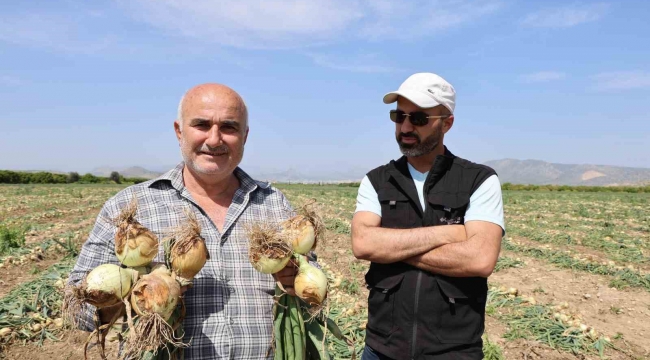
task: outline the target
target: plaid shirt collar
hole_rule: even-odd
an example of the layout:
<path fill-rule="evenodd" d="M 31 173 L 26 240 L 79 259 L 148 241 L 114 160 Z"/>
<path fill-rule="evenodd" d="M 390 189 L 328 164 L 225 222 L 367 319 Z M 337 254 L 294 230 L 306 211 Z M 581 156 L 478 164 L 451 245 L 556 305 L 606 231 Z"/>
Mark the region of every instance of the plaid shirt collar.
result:
<path fill-rule="evenodd" d="M 184 196 L 191 199 L 191 196 L 185 186 L 183 179 L 183 171 L 185 164 L 182 160 L 178 165 L 166 173 L 155 179 L 148 185 L 151 187 L 158 182 L 163 181 L 167 181 L 171 183 L 172 187 Z M 243 191 L 244 194 L 248 194 L 254 191 L 259 187 L 263 189 L 266 189 L 270 187 L 270 183 L 261 182 L 257 182 L 244 171 L 240 167 L 236 167 L 234 171 L 235 176 L 239 179 L 240 183 L 239 190 Z"/>

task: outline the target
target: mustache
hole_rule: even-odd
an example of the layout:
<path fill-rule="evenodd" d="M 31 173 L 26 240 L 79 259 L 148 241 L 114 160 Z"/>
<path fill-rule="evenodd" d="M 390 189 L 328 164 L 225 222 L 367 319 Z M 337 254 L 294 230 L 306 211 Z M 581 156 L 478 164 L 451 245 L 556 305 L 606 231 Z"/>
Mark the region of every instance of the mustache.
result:
<path fill-rule="evenodd" d="M 400 142 L 403 138 L 404 137 L 408 137 L 415 138 L 418 142 L 421 140 L 417 133 L 412 132 L 408 132 L 406 133 L 401 133 L 398 135 L 398 139 Z"/>
<path fill-rule="evenodd" d="M 207 145 L 203 144 L 199 149 L 200 152 L 208 153 L 214 155 L 221 155 L 226 154 L 230 152 L 228 147 L 226 145 L 222 145 L 215 147 L 211 147 Z"/>

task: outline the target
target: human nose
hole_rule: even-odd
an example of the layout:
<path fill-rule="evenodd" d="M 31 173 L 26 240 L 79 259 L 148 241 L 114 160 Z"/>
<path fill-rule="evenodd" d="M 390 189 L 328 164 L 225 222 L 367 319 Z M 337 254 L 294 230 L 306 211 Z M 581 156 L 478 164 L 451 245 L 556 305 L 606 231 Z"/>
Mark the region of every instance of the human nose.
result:
<path fill-rule="evenodd" d="M 208 146 L 212 147 L 216 147 L 222 144 L 222 138 L 221 133 L 218 127 L 219 126 L 214 125 L 210 130 L 208 134 L 208 136 L 205 142 Z"/>
<path fill-rule="evenodd" d="M 414 131 L 414 129 L 415 129 L 413 125 L 410 121 L 410 117 L 408 116 L 407 115 L 405 119 L 400 125 L 400 129 L 402 133 L 406 133 Z"/>

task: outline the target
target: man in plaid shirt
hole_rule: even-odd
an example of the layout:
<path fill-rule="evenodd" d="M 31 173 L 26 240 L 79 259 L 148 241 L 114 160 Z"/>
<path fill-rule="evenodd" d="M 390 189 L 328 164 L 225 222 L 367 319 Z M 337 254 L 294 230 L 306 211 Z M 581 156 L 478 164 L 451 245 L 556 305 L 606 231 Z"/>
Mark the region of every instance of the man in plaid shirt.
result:
<path fill-rule="evenodd" d="M 258 273 L 248 261 L 248 241 L 245 235 L 245 225 L 261 221 L 281 222 L 294 214 L 290 205 L 282 193 L 268 184 L 256 181 L 239 168 L 248 134 L 248 117 L 246 105 L 238 94 L 226 86 L 215 84 L 203 84 L 190 89 L 182 99 L 174 126 L 184 161 L 159 178 L 126 188 L 108 201 L 104 206 L 70 276 L 69 282 L 77 286 L 89 271 L 101 264 L 110 263 L 119 264 L 114 252 L 114 239 L 116 228 L 110 221 L 136 196 L 138 203 L 137 220 L 161 238 L 186 218 L 182 210 L 187 207 L 194 212 L 202 228 L 201 236 L 205 239 L 210 258 L 184 294 L 186 313 L 184 321 L 185 342 L 191 342 L 184 354 L 187 360 L 212 359 L 261 359 L 271 355 L 273 314 L 272 310 L 275 280 L 279 281 L 292 294 L 296 268 L 292 264 L 273 276 Z M 88 306 L 80 318 L 80 327 L 90 332 L 96 327 L 93 318 L 94 309 Z M 104 324 L 119 311 L 120 306 L 100 310 L 100 318 Z M 162 245 L 154 261 L 163 261 Z"/>

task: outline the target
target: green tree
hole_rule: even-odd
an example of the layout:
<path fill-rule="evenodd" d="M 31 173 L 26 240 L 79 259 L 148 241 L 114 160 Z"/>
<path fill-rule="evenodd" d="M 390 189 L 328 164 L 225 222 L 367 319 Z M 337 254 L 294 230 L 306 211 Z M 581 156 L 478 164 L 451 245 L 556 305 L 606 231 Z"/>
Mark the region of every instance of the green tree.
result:
<path fill-rule="evenodd" d="M 68 174 L 67 181 L 69 183 L 75 183 L 79 181 L 80 179 L 80 175 L 76 172 L 71 172 Z"/>
<path fill-rule="evenodd" d="M 116 171 L 112 171 L 109 177 L 110 181 L 111 180 L 118 184 L 121 184 L 121 179 L 120 174 Z"/>
<path fill-rule="evenodd" d="M 86 183 L 98 183 L 102 180 L 101 179 L 89 173 L 82 175 L 79 182 Z"/>

